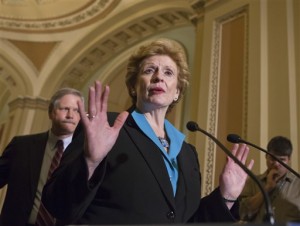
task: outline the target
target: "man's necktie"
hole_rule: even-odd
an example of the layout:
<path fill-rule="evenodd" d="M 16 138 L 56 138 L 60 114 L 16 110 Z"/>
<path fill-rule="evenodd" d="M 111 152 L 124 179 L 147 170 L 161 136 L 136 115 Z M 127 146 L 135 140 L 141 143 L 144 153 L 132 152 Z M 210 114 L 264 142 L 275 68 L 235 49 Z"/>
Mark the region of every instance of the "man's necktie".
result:
<path fill-rule="evenodd" d="M 41 202 L 37 217 L 37 219 L 35 225 L 38 226 L 51 226 L 55 225 L 55 220 L 47 210 L 44 206 L 42 202 Z M 63 149 L 64 149 L 62 140 L 58 140 L 56 144 L 56 151 L 52 159 L 52 160 L 48 174 L 47 180 L 49 180 L 49 179 L 54 171 L 59 165 L 61 158 L 63 154 Z"/>

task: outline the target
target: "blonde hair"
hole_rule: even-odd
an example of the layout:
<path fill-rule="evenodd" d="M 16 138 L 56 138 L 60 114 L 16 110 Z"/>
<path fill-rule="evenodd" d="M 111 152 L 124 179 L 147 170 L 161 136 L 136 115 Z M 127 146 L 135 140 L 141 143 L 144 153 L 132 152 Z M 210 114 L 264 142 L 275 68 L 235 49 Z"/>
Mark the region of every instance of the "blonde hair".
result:
<path fill-rule="evenodd" d="M 173 106 L 178 102 L 185 92 L 185 91 L 189 84 L 189 80 L 190 74 L 185 53 L 185 52 L 181 45 L 177 42 L 173 40 L 167 39 L 158 39 L 142 46 L 130 57 L 127 65 L 126 84 L 129 94 L 132 100 L 133 104 L 135 107 L 137 99 L 136 95 L 132 93 L 137 81 L 138 76 L 141 68 L 141 63 L 147 58 L 157 55 L 165 55 L 170 57 L 176 64 L 179 72 L 178 75 L 178 88 L 180 92 L 178 99 L 171 104 L 168 109 L 170 111 Z"/>

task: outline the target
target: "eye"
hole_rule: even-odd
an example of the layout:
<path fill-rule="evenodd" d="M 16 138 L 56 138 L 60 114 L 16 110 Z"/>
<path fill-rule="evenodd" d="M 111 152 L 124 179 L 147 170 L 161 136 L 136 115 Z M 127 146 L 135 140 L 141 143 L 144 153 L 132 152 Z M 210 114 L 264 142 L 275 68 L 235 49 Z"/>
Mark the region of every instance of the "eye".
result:
<path fill-rule="evenodd" d="M 168 76 L 173 76 L 174 74 L 172 70 L 165 70 L 164 74 Z"/>
<path fill-rule="evenodd" d="M 146 67 L 148 68 L 144 68 L 143 73 L 146 74 L 153 74 L 155 71 L 156 70 L 152 67 Z"/>
<path fill-rule="evenodd" d="M 285 158 L 279 158 L 281 161 L 286 162 L 288 160 Z"/>
<path fill-rule="evenodd" d="M 67 107 L 60 107 L 59 110 L 64 111 L 69 111 L 69 108 Z"/>

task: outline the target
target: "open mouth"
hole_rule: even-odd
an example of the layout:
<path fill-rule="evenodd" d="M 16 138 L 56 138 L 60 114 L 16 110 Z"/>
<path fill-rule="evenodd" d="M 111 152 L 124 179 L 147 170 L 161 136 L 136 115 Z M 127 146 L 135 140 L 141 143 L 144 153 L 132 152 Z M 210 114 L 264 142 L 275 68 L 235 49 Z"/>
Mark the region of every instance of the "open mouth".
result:
<path fill-rule="evenodd" d="M 158 94 L 165 93 L 164 89 L 163 89 L 159 87 L 157 87 L 149 89 L 149 93 L 152 94 Z"/>

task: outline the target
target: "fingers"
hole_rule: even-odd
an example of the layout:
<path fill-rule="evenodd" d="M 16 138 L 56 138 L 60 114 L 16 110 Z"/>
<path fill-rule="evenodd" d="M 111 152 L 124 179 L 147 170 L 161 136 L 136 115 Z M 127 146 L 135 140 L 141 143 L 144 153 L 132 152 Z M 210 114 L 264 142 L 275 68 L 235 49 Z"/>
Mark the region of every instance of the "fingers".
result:
<path fill-rule="evenodd" d="M 234 154 L 245 166 L 245 164 L 247 160 L 250 149 L 249 148 L 246 144 L 235 144 L 232 150 L 232 154 Z M 251 159 L 247 166 L 248 169 L 251 170 L 254 164 L 254 160 L 252 159 Z"/>
<path fill-rule="evenodd" d="M 107 110 L 107 104 L 110 90 L 108 86 L 105 86 L 104 90 L 101 96 L 101 105 L 99 110 L 102 112 L 105 112 L 106 114 Z"/>
<path fill-rule="evenodd" d="M 238 144 L 234 144 L 232 148 L 231 152 L 235 157 L 238 150 L 239 145 Z M 234 161 L 231 157 L 227 156 L 227 161 L 230 161 L 228 162 L 233 161 Z"/>
<path fill-rule="evenodd" d="M 252 159 L 251 159 L 247 167 L 250 171 L 252 169 L 254 164 L 254 160 Z"/>
<path fill-rule="evenodd" d="M 102 85 L 100 81 L 95 81 L 95 84 L 89 88 L 88 110 L 88 115 L 90 120 L 91 120 L 97 116 L 98 114 L 105 113 L 106 115 L 107 109 L 107 104 L 110 90 L 108 86 L 102 87 Z"/>
<path fill-rule="evenodd" d="M 239 145 L 238 144 L 234 144 L 231 152 L 232 152 L 233 155 L 236 155 L 237 151 L 239 147 Z"/>
<path fill-rule="evenodd" d="M 91 86 L 93 87 L 89 87 L 89 91 L 88 106 L 88 116 L 89 118 L 93 118 L 93 116 L 95 116 L 97 112 L 96 107 L 96 92 L 95 87 Z"/>
<path fill-rule="evenodd" d="M 99 81 L 95 81 L 94 88 L 95 86 L 95 109 L 96 107 L 95 111 L 95 115 L 98 114 L 96 113 L 101 111 L 101 100 L 102 90 L 102 86 L 100 82 Z"/>
<path fill-rule="evenodd" d="M 246 161 L 249 153 L 249 148 L 248 146 L 244 144 L 245 145 L 241 146 L 242 151 L 241 149 L 240 154 L 241 161 L 244 165 Z"/>
<path fill-rule="evenodd" d="M 249 152 L 249 147 L 244 144 L 234 144 L 234 145 L 231 152 L 232 152 L 233 155 L 244 164 L 245 163 Z"/>
<path fill-rule="evenodd" d="M 238 150 L 236 156 L 240 161 L 242 161 L 245 153 L 246 150 L 247 152 L 246 148 L 246 145 L 244 144 L 239 144 L 238 146 Z M 249 150 L 247 147 L 248 151 L 249 151 Z"/>

